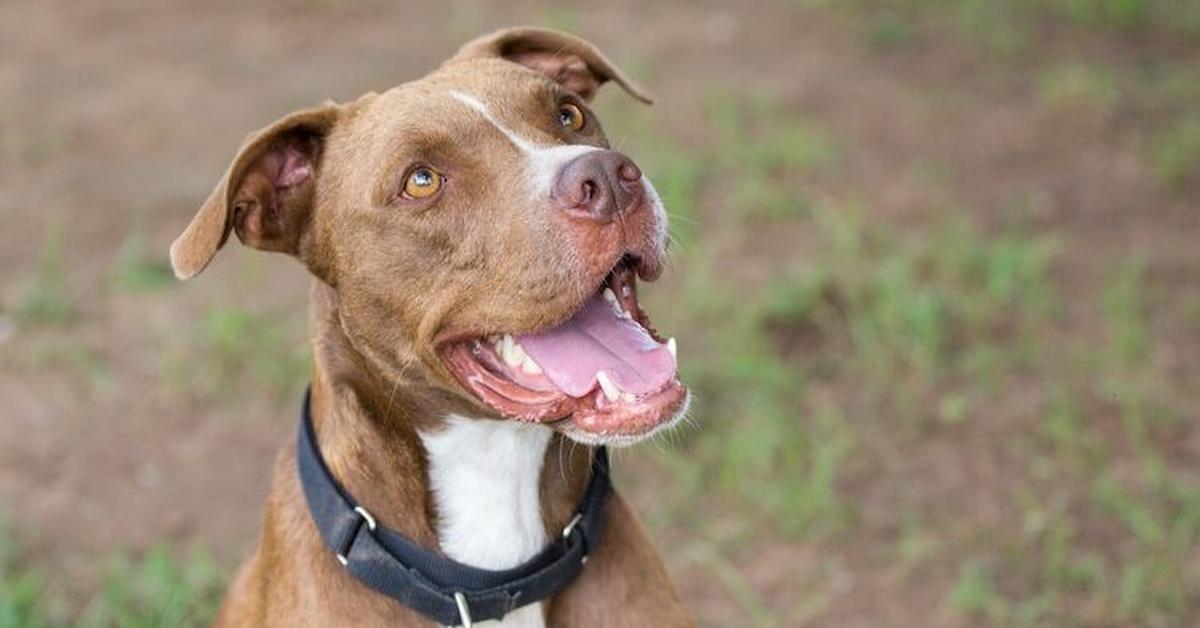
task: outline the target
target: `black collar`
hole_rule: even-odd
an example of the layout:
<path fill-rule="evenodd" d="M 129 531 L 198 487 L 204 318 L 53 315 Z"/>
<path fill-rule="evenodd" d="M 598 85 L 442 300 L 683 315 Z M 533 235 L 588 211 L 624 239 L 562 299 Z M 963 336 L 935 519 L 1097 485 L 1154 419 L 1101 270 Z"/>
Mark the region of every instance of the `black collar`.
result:
<path fill-rule="evenodd" d="M 591 480 L 571 522 L 541 553 L 517 567 L 500 571 L 478 569 L 450 559 L 378 524 L 370 513 L 360 506 L 329 472 L 317 445 L 310 413 L 310 393 L 306 391 L 297 443 L 297 455 L 300 477 L 309 510 L 323 540 L 350 574 L 370 587 L 444 625 L 470 626 L 472 621 L 499 619 L 514 609 L 540 600 L 563 590 L 577 576 L 600 537 L 603 507 L 611 490 L 607 453 L 603 446 L 594 451 Z"/>

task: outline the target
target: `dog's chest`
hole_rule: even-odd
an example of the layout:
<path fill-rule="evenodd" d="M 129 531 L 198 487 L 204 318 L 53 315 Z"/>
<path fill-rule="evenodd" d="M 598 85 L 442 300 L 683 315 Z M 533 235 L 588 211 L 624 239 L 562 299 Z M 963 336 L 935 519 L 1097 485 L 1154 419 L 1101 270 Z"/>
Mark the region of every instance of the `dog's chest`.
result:
<path fill-rule="evenodd" d="M 496 570 L 511 568 L 533 557 L 545 547 L 547 538 L 541 516 L 539 481 L 544 457 L 553 430 L 544 426 L 501 421 L 471 419 L 452 415 L 448 417 L 446 430 L 420 435 L 428 454 L 429 476 L 438 516 L 438 534 L 441 548 L 450 558 L 475 567 Z M 544 628 L 545 622 L 540 603 L 516 609 L 501 621 L 478 623 L 474 625 L 511 628 Z"/>

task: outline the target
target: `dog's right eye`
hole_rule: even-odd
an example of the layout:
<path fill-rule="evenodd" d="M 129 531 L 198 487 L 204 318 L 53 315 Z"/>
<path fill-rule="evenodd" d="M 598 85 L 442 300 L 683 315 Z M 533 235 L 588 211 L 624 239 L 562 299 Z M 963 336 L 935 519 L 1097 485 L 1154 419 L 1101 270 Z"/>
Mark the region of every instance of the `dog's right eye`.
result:
<path fill-rule="evenodd" d="M 444 177 L 438 172 L 427 166 L 421 166 L 412 170 L 406 178 L 403 190 L 403 195 L 408 198 L 417 199 L 429 198 L 439 191 L 444 181 Z"/>

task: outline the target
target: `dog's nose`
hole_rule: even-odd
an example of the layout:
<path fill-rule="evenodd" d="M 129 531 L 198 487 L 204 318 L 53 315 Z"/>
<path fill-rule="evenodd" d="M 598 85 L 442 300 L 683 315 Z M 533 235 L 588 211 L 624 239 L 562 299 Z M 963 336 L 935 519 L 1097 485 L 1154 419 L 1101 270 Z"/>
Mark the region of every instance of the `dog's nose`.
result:
<path fill-rule="evenodd" d="M 630 210 L 642 202 L 644 194 L 641 171 L 631 159 L 619 152 L 611 150 L 595 150 L 583 154 L 571 160 L 561 168 L 552 186 L 552 197 L 565 209 L 584 217 L 603 222 L 611 222 L 617 214 Z"/>

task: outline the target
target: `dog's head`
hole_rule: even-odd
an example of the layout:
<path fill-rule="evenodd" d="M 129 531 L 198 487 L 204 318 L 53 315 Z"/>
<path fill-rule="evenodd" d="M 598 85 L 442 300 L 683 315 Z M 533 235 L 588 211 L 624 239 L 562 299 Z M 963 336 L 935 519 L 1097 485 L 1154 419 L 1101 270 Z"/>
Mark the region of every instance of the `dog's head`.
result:
<path fill-rule="evenodd" d="M 573 439 L 590 443 L 632 443 L 681 415 L 688 394 L 677 378 L 674 342 L 660 339 L 637 301 L 636 280 L 654 280 L 662 270 L 666 243 L 666 214 L 654 188 L 630 158 L 610 148 L 599 121 L 588 105 L 598 88 L 611 80 L 642 101 L 650 98 L 591 44 L 567 34 L 519 27 L 472 40 L 433 74 L 379 94 L 293 113 L 249 137 L 207 201 L 171 249 L 172 265 L 182 279 L 200 273 L 233 231 L 249 247 L 292 254 L 336 292 L 338 321 L 349 342 L 375 369 L 397 383 L 432 391 L 483 416 L 550 423 Z"/>

